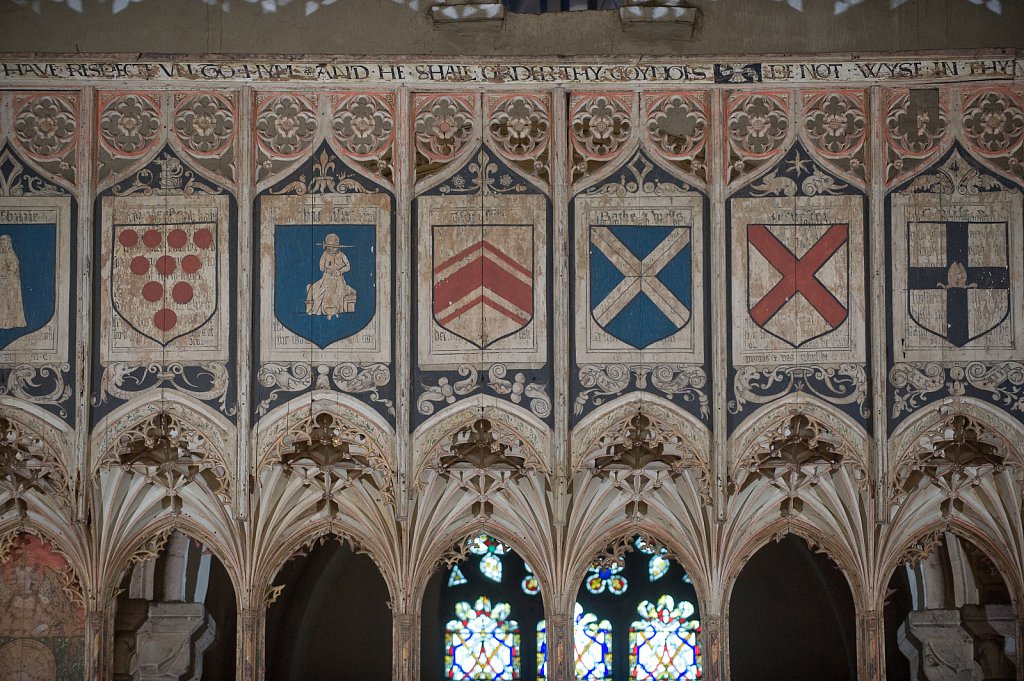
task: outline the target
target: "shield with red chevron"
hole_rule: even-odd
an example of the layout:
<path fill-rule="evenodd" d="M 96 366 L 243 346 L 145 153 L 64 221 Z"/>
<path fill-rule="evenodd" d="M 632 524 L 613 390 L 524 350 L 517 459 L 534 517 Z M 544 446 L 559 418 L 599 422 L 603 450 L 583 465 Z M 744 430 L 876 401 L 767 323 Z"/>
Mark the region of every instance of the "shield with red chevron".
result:
<path fill-rule="evenodd" d="M 794 347 L 798 348 L 839 328 L 847 320 L 849 307 L 849 273 L 850 269 L 849 226 L 845 224 L 748 224 L 747 229 L 747 292 L 748 312 L 755 323 L 771 335 Z"/>
<path fill-rule="evenodd" d="M 498 224 L 494 225 L 433 225 L 433 296 L 432 307 L 435 320 L 443 328 L 482 349 L 522 329 L 532 320 L 534 311 L 534 263 L 533 224 Z"/>

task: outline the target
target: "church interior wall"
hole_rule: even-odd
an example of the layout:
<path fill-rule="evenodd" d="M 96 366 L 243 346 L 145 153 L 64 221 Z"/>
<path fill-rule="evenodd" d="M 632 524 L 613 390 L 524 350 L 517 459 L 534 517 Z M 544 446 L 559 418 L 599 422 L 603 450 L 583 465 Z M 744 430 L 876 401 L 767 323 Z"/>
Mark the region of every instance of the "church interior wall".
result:
<path fill-rule="evenodd" d="M 311 626 L 294 607 L 350 567 L 371 581 L 377 625 L 391 629 L 389 666 L 394 679 L 435 678 L 420 666 L 423 598 L 483 533 L 494 536 L 528 565 L 538 581 L 553 678 L 573 678 L 572 607 L 595 562 L 632 552 L 641 534 L 685 568 L 699 611 L 703 679 L 729 679 L 732 655 L 733 598 L 762 555 L 797 542 L 796 558 L 850 591 L 841 626 L 856 679 L 884 679 L 893 644 L 930 679 L 968 667 L 972 678 L 1024 678 L 1012 641 L 1021 641 L 1024 594 L 1024 64 L 1018 50 L 877 55 L 758 59 L 694 58 L 524 60 L 521 73 L 501 58 L 299 59 L 4 55 L 0 89 L 0 277 L 0 609 L 30 608 L 43 625 L 68 629 L 60 644 L 30 631 L 0 634 L 0 657 L 35 655 L 68 679 L 139 678 L 143 653 L 124 632 L 174 621 L 174 637 L 162 630 L 175 678 L 197 678 L 196 658 L 211 645 L 234 648 L 236 679 L 278 678 L 280 660 L 267 660 L 268 613 L 291 612 L 273 626 Z M 971 660 L 933 663 L 927 651 L 955 641 Z M 55 602 L 9 596 L 44 582 L 62 589 Z M 890 584 L 914 618 L 893 634 Z M 144 623 L 131 608 L 147 597 L 160 603 Z M 357 611 L 358 591 L 335 601 Z"/>

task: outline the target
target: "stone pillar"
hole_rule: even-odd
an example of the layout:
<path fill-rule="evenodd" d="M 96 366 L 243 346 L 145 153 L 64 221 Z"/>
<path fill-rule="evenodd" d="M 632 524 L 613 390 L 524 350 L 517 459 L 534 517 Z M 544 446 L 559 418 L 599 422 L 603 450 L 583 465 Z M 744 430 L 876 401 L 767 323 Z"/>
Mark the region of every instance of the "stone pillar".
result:
<path fill-rule="evenodd" d="M 558 613 L 547 616 L 546 625 L 547 664 L 548 678 L 554 681 L 569 681 L 575 678 L 574 656 L 572 647 L 574 643 L 572 625 L 573 617 L 562 613 Z"/>
<path fill-rule="evenodd" d="M 899 628 L 898 635 L 899 648 L 910 660 L 912 674 L 923 676 L 930 681 L 982 681 L 982 669 L 974 660 L 974 640 L 961 625 L 959 609 L 933 610 L 913 611 L 909 613 L 907 619 Z"/>
<path fill-rule="evenodd" d="M 721 644 L 722 622 L 720 614 L 701 614 L 701 632 L 700 643 L 702 655 L 702 668 L 703 678 L 707 681 L 721 681 L 725 678 L 722 666 L 722 651 Z"/>
<path fill-rule="evenodd" d="M 885 681 L 884 622 L 882 610 L 871 610 L 866 612 L 858 611 L 857 618 L 858 680 L 863 681 Z"/>
<path fill-rule="evenodd" d="M 420 613 L 416 611 L 395 614 L 393 620 L 393 678 L 397 681 L 415 681 L 419 678 L 420 636 Z"/>
<path fill-rule="evenodd" d="M 242 609 L 238 614 L 238 649 L 236 653 L 237 662 L 236 667 L 236 678 L 240 681 L 262 681 L 263 675 L 262 653 L 263 647 L 263 631 L 265 612 L 264 607 Z"/>
<path fill-rule="evenodd" d="M 1014 614 L 1013 607 L 1009 605 L 965 605 L 961 610 L 963 626 L 974 639 L 974 658 L 981 665 L 985 681 L 1014 681 L 1016 677 L 1017 619 Z"/>
<path fill-rule="evenodd" d="M 107 652 L 112 616 L 111 608 L 87 609 L 85 619 L 85 648 L 86 670 L 85 678 L 89 681 L 101 681 L 110 678 L 109 669 L 107 662 Z"/>
<path fill-rule="evenodd" d="M 199 681 L 202 677 L 203 654 L 216 639 L 216 625 L 202 603 L 177 602 L 149 602 L 147 620 L 137 629 L 134 662 L 130 669 L 134 681 Z"/>

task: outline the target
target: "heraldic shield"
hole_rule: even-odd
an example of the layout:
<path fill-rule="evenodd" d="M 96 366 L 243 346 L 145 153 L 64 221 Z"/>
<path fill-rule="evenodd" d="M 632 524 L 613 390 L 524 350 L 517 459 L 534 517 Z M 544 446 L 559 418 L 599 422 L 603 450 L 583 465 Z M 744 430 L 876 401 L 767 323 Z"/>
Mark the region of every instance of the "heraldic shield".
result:
<path fill-rule="evenodd" d="M 1007 222 L 912 222 L 908 225 L 907 308 L 910 316 L 919 326 L 960 348 L 994 330 L 1008 318 L 1010 309 L 1009 235 Z"/>
<path fill-rule="evenodd" d="M 276 318 L 287 329 L 322 349 L 358 333 L 369 325 L 376 313 L 376 225 L 313 225 L 277 225 L 274 232 L 274 301 Z"/>
<path fill-rule="evenodd" d="M 500 224 L 496 225 L 434 225 L 432 229 L 433 249 L 433 292 L 432 309 L 435 322 L 446 330 L 482 349 L 526 327 L 534 317 L 534 226 L 529 224 Z"/>
<path fill-rule="evenodd" d="M 217 223 L 197 221 L 165 224 L 136 224 L 112 223 L 111 293 L 113 309 L 137 332 L 163 346 L 204 326 L 216 312 L 218 301 L 219 253 L 222 244 L 218 243 Z"/>
<path fill-rule="evenodd" d="M 612 225 L 590 225 L 589 286 L 591 313 L 595 321 L 604 331 L 634 348 L 643 349 L 678 332 L 690 321 L 692 302 L 692 266 L 691 227 Z"/>
<path fill-rule="evenodd" d="M 755 324 L 771 335 L 796 348 L 800 347 L 839 328 L 848 319 L 850 270 L 849 226 L 845 224 L 749 224 L 747 228 L 747 295 L 748 313 Z"/>
<path fill-rule="evenodd" d="M 4 348 L 17 339 L 43 328 L 50 320 L 55 312 L 56 290 L 56 250 L 57 228 L 56 224 L 0 224 L 0 349 Z"/>

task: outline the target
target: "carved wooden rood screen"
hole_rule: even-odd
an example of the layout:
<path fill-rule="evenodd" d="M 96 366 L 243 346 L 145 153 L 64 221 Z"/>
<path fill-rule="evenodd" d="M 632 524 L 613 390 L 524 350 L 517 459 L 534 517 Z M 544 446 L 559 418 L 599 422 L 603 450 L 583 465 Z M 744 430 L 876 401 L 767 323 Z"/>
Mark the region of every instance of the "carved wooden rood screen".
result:
<path fill-rule="evenodd" d="M 497 631 L 483 649 L 507 654 L 518 678 L 610 678 L 627 667 L 593 652 L 610 630 L 576 603 L 582 583 L 609 593 L 625 588 L 624 565 L 681 566 L 695 602 L 649 597 L 633 635 L 660 642 L 672 621 L 702 679 L 731 678 L 731 591 L 748 560 L 771 540 L 794 534 L 837 565 L 853 597 L 856 678 L 882 679 L 896 647 L 921 678 L 1024 678 L 1019 649 L 1024 596 L 1024 67 L 1020 54 L 997 51 L 862 59 L 566 61 L 232 61 L 3 57 L 0 81 L 0 677 L 30 668 L 36 679 L 201 678 L 203 651 L 217 651 L 238 680 L 268 679 L 267 614 L 299 607 L 300 562 L 326 555 L 367 556 L 386 589 L 393 679 L 458 678 L 455 643 L 427 669 L 422 641 L 442 641 L 445 625 L 422 609 L 432 576 L 514 555 L 543 630 L 539 667 L 510 646 L 537 632 L 517 629 L 515 603 L 461 600 L 450 633 Z M 899 635 L 886 631 L 894 574 L 918 586 Z M 975 599 L 936 605 L 941 560 L 957 566 Z M 221 614 L 211 605 L 213 588 L 234 592 Z"/>

